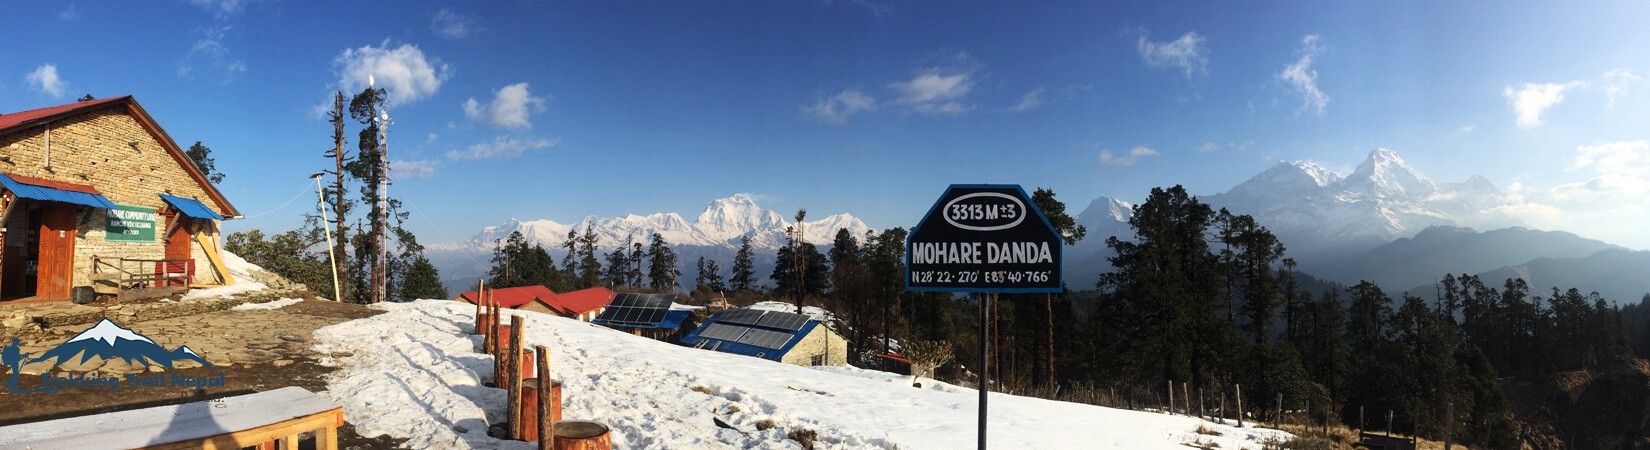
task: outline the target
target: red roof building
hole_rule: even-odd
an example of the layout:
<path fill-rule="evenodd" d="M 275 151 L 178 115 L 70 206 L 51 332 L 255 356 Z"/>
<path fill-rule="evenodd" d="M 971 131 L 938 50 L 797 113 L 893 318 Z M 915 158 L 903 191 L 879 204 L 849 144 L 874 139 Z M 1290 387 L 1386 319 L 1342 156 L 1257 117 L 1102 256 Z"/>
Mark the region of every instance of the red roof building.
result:
<path fill-rule="evenodd" d="M 526 286 L 491 290 L 492 296 L 502 307 L 539 312 L 577 319 L 588 322 L 598 316 L 614 297 L 614 292 L 604 287 L 597 287 L 559 294 L 542 285 Z M 453 300 L 475 304 L 478 293 L 471 291 L 454 296 Z"/>

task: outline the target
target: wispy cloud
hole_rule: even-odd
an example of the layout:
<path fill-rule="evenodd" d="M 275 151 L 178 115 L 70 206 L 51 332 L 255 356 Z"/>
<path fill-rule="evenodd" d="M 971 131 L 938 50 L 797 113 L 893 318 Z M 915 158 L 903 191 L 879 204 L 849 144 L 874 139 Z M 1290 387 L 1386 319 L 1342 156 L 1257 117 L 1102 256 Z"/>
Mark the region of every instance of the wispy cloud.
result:
<path fill-rule="evenodd" d="M 820 96 L 812 105 L 800 105 L 799 108 L 804 116 L 823 123 L 838 125 L 846 125 L 853 116 L 860 112 L 874 110 L 876 105 L 873 98 L 855 89 L 846 89 L 831 97 Z"/>
<path fill-rule="evenodd" d="M 974 76 L 983 65 L 966 52 L 943 53 L 935 58 L 936 64 L 919 70 L 910 80 L 891 83 L 887 86 L 897 93 L 896 103 L 907 107 L 910 111 L 925 115 L 955 115 L 971 110 L 973 106 L 963 103 L 964 98 L 971 92 L 975 84 Z"/>
<path fill-rule="evenodd" d="M 429 29 L 442 36 L 453 39 L 464 39 L 485 30 L 479 19 L 455 12 L 447 8 L 440 8 L 432 17 Z"/>
<path fill-rule="evenodd" d="M 60 77 L 55 63 L 48 63 L 40 66 L 25 77 L 25 82 L 33 89 L 56 98 L 64 97 L 69 88 L 68 82 Z"/>
<path fill-rule="evenodd" d="M 422 160 L 390 160 L 390 172 L 396 177 L 400 179 L 429 179 L 434 173 L 438 164 L 436 161 Z"/>
<path fill-rule="evenodd" d="M 1460 127 L 1456 129 L 1456 132 L 1460 134 L 1467 134 L 1472 133 L 1475 129 L 1476 124 L 1468 124 Z"/>
<path fill-rule="evenodd" d="M 352 49 L 346 49 L 334 58 L 335 71 L 339 75 L 338 86 L 350 94 L 361 91 L 368 85 L 370 76 L 381 87 L 387 90 L 387 101 L 392 104 L 403 104 L 413 102 L 435 94 L 451 75 L 451 67 L 433 58 L 429 58 L 416 46 L 407 43 L 391 49 L 388 39 L 376 47 L 370 45 Z"/>
<path fill-rule="evenodd" d="M 1516 123 L 1520 127 L 1540 127 L 1543 123 L 1542 115 L 1548 109 L 1564 101 L 1566 91 L 1588 85 L 1583 81 L 1572 81 L 1565 83 L 1525 83 L 1516 88 L 1509 86 L 1504 88 L 1503 95 L 1508 99 L 1510 106 L 1514 109 L 1517 119 Z"/>
<path fill-rule="evenodd" d="M 1326 50 L 1320 43 L 1321 38 L 1313 33 L 1302 38 L 1302 47 L 1296 51 L 1301 56 L 1294 62 L 1287 65 L 1277 76 L 1294 87 L 1303 97 L 1302 111 L 1309 109 L 1319 116 L 1323 116 L 1330 97 L 1319 88 L 1317 81 L 1318 72 L 1311 67 L 1315 59 Z"/>
<path fill-rule="evenodd" d="M 1624 68 L 1618 68 L 1607 72 L 1602 76 L 1607 98 L 1607 107 L 1613 108 L 1618 100 L 1627 96 L 1634 87 L 1644 83 L 1645 79 Z"/>
<path fill-rule="evenodd" d="M 1131 166 L 1143 158 L 1152 157 L 1156 157 L 1159 153 L 1154 149 L 1143 146 L 1136 146 L 1128 151 L 1126 154 L 1121 156 L 1115 155 L 1108 149 L 1103 149 L 1099 156 L 1100 163 L 1106 167 L 1124 167 Z"/>
<path fill-rule="evenodd" d="M 820 0 L 823 5 L 844 4 L 860 8 L 868 12 L 874 17 L 878 19 L 882 19 L 894 12 L 893 6 L 887 2 L 881 2 L 873 0 Z"/>
<path fill-rule="evenodd" d="M 507 137 L 500 136 L 489 142 L 477 143 L 463 150 L 453 150 L 446 153 L 447 160 L 473 160 L 511 158 L 518 157 L 528 151 L 552 147 L 558 144 L 560 140 L 531 137 L 527 138 Z"/>
<path fill-rule="evenodd" d="M 1197 75 L 1208 74 L 1208 64 L 1207 49 L 1204 43 L 1207 39 L 1195 32 L 1189 31 L 1176 40 L 1161 42 L 1152 42 L 1142 33 L 1137 42 L 1137 50 L 1147 66 L 1157 68 L 1179 68 L 1188 80 Z"/>
<path fill-rule="evenodd" d="M 177 74 L 184 77 L 202 76 L 214 79 L 222 84 L 233 81 L 236 76 L 246 71 L 247 67 L 244 61 L 236 59 L 225 43 L 227 37 L 233 30 L 232 26 L 224 25 L 202 29 L 200 38 L 193 43 L 190 49 L 178 63 Z"/>
<path fill-rule="evenodd" d="M 194 5 L 221 18 L 238 14 L 244 11 L 246 7 L 253 3 L 257 0 L 188 0 Z"/>
<path fill-rule="evenodd" d="M 494 99 L 484 107 L 474 98 L 469 98 L 462 106 L 467 118 L 500 128 L 531 128 L 530 114 L 544 110 L 545 98 L 532 96 L 528 83 L 522 82 L 506 86 L 496 91 Z"/>
<path fill-rule="evenodd" d="M 1008 112 L 1019 113 L 1032 111 L 1038 108 L 1043 104 L 1047 89 L 1040 87 L 1023 95 L 1018 103 L 1008 108 Z"/>
<path fill-rule="evenodd" d="M 58 20 L 67 22 L 75 20 L 80 17 L 80 12 L 76 3 L 70 3 L 64 10 L 59 13 Z"/>

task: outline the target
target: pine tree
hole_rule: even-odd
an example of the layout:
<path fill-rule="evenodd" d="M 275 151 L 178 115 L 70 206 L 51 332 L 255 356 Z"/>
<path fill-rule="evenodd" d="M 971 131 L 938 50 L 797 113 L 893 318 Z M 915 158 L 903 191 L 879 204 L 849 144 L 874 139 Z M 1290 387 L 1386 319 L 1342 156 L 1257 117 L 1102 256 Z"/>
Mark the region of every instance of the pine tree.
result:
<path fill-rule="evenodd" d="M 575 279 L 578 267 L 576 264 L 577 256 L 578 236 L 576 226 L 568 231 L 566 238 L 562 245 L 564 252 L 561 271 L 567 277 Z"/>
<path fill-rule="evenodd" d="M 1060 236 L 1065 245 L 1072 246 L 1086 237 L 1086 227 L 1076 224 L 1075 219 L 1066 213 L 1066 205 L 1055 198 L 1055 193 L 1052 189 L 1036 188 L 1032 197 L 1034 204 Z M 1055 364 L 1055 318 L 1052 294 L 1044 294 L 1044 333 L 1046 353 L 1043 369 L 1045 375 L 1043 381 L 1047 387 L 1056 385 Z"/>
<path fill-rule="evenodd" d="M 736 291 L 752 291 L 755 287 L 755 273 L 752 248 L 749 235 L 742 237 L 740 248 L 736 254 L 732 268 L 731 287 Z"/>
<path fill-rule="evenodd" d="M 578 275 L 580 289 L 598 286 L 601 282 L 602 268 L 599 260 L 596 256 L 596 248 L 598 241 L 598 237 L 593 228 L 593 224 L 587 224 L 584 234 L 578 241 L 579 266 Z"/>
<path fill-rule="evenodd" d="M 419 255 L 412 262 L 407 270 L 401 290 L 401 297 L 405 299 L 448 299 L 448 292 L 441 282 L 437 268 L 423 255 Z"/>
<path fill-rule="evenodd" d="M 720 269 L 716 260 L 706 260 L 704 271 L 705 285 L 713 291 L 718 292 L 725 292 L 727 288 L 724 278 L 720 273 Z"/>
<path fill-rule="evenodd" d="M 619 246 L 613 251 L 607 254 L 607 263 L 604 273 L 605 282 L 610 286 L 616 288 L 625 285 L 628 277 L 629 261 L 627 253 L 628 246 Z"/>
<path fill-rule="evenodd" d="M 649 270 L 649 286 L 653 289 L 662 291 L 667 290 L 674 290 L 678 284 L 679 269 L 676 268 L 676 256 L 674 251 L 659 233 L 653 233 L 647 254 L 650 263 Z"/>
<path fill-rule="evenodd" d="M 644 273 L 642 268 L 646 255 L 642 242 L 632 242 L 630 245 L 631 251 L 629 261 L 627 279 L 628 277 L 630 286 L 644 286 Z"/>
<path fill-rule="evenodd" d="M 201 141 L 197 141 L 187 149 L 185 153 L 189 160 L 203 176 L 212 183 L 217 184 L 221 183 L 224 177 L 223 173 L 217 171 L 215 165 L 215 160 L 210 156 L 211 152 L 210 148 L 202 145 Z"/>
<path fill-rule="evenodd" d="M 693 290 L 697 291 L 706 287 L 706 259 L 701 255 L 696 262 L 696 273 Z"/>
<path fill-rule="evenodd" d="M 368 220 L 371 234 L 364 239 L 354 240 L 357 245 L 357 261 L 369 262 L 370 270 L 366 283 L 369 303 L 379 301 L 386 297 L 383 286 L 387 284 L 389 275 L 386 261 L 378 256 L 387 254 L 388 236 L 388 201 L 379 197 L 379 185 L 386 180 L 384 159 L 380 145 L 379 113 L 385 102 L 385 90 L 368 87 L 354 97 L 349 104 L 350 116 L 365 126 L 358 135 L 358 147 L 357 158 L 345 167 L 352 176 L 363 183 L 359 191 L 363 203 L 370 205 Z"/>
<path fill-rule="evenodd" d="M 329 257 L 333 259 L 328 284 L 338 283 L 337 289 L 338 301 L 349 302 L 354 301 L 356 294 L 353 283 L 345 283 L 341 280 L 354 261 L 346 250 L 351 232 L 348 227 L 347 217 L 353 209 L 354 202 L 347 197 L 347 178 L 353 176 L 348 168 L 352 166 L 354 159 L 345 145 L 344 98 L 342 91 L 335 91 L 333 108 L 327 113 L 328 121 L 333 127 L 332 139 L 335 146 L 323 154 L 333 161 L 333 167 L 322 172 L 333 175 L 333 181 L 323 189 L 323 203 L 331 205 L 333 214 L 330 232 L 336 237 Z"/>

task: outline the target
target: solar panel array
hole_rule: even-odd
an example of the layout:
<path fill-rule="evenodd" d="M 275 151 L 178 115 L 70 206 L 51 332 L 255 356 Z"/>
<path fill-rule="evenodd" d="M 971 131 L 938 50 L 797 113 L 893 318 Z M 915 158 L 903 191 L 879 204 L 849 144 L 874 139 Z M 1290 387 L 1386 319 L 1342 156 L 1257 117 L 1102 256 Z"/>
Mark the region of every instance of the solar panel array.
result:
<path fill-rule="evenodd" d="M 809 316 L 784 312 L 747 309 L 733 309 L 718 314 L 715 318 L 715 322 L 709 324 L 697 334 L 703 338 L 739 343 L 777 350 L 783 348 L 810 320 Z M 767 328 L 790 331 L 776 331 L 762 328 Z"/>
<path fill-rule="evenodd" d="M 621 293 L 616 295 L 603 312 L 595 319 L 622 326 L 651 326 L 659 324 L 665 317 L 668 312 L 674 296 L 670 294 L 647 294 Z"/>
<path fill-rule="evenodd" d="M 757 329 L 749 329 L 735 341 L 742 343 L 775 350 L 783 348 L 793 336 L 793 334 L 774 331 Z"/>

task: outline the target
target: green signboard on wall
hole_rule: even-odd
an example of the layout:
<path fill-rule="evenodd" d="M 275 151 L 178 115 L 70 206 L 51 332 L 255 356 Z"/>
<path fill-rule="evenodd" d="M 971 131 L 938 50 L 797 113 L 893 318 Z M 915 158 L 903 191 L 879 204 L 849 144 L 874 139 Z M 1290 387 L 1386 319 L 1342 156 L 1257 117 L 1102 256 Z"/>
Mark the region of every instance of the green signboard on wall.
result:
<path fill-rule="evenodd" d="M 156 238 L 156 224 L 157 214 L 155 208 L 126 205 L 117 205 L 116 209 L 107 209 L 106 241 L 134 241 L 153 242 Z"/>

